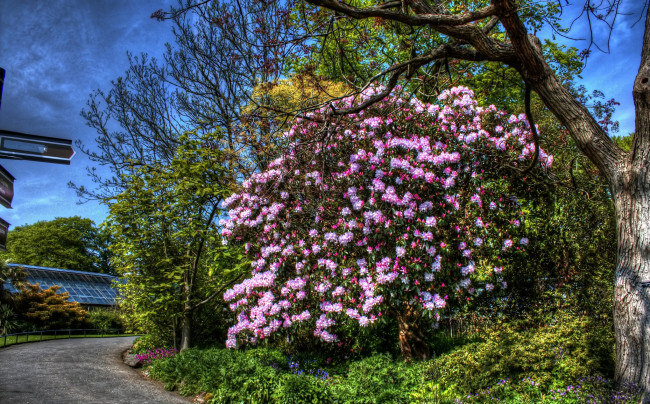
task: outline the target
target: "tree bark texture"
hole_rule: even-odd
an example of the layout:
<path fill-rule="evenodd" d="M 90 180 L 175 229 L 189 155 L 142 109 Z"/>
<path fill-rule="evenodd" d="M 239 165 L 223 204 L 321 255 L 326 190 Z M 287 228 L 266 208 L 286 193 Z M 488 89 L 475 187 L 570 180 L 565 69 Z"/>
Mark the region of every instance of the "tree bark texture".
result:
<path fill-rule="evenodd" d="M 182 326 L 181 338 L 180 351 L 184 350 L 191 347 L 192 322 L 192 312 L 185 310 L 183 315 Z"/>
<path fill-rule="evenodd" d="M 192 323 L 193 311 L 194 308 L 191 301 L 192 290 L 192 286 L 190 282 L 189 275 L 189 271 L 185 271 L 185 283 L 184 288 L 185 298 L 183 310 L 182 326 L 181 339 L 181 345 L 180 350 L 181 352 L 191 346 Z"/>
<path fill-rule="evenodd" d="M 650 9 L 647 15 L 641 61 L 633 89 L 636 117 L 636 128 L 632 149 L 626 159 L 618 165 L 618 176 L 610 188 L 615 200 L 617 232 L 617 258 L 614 305 L 614 321 L 616 340 L 616 365 L 615 380 L 617 385 L 634 384 L 644 389 L 646 399 L 650 394 L 650 17 Z"/>
<path fill-rule="evenodd" d="M 642 176 L 646 180 L 634 179 L 640 173 L 631 171 L 628 176 L 631 177 L 624 188 L 614 192 L 617 220 L 617 232 L 618 236 L 614 307 L 614 322 L 616 341 L 616 362 L 615 381 L 618 386 L 632 384 L 642 387 L 646 393 L 650 390 L 650 289 L 642 283 L 650 280 L 650 193 L 648 188 L 647 167 Z"/>
<path fill-rule="evenodd" d="M 408 361 L 415 359 L 418 360 L 428 359 L 430 356 L 429 346 L 424 339 L 423 333 L 419 325 L 419 314 L 410 307 L 407 306 L 405 310 L 394 313 L 398 323 L 399 335 L 399 344 L 402 357 Z"/>

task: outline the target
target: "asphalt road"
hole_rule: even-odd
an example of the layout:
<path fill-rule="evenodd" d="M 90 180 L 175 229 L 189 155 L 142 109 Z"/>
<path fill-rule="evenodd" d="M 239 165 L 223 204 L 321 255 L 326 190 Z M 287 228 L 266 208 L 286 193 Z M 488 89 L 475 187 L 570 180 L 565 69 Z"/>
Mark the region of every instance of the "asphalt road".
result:
<path fill-rule="evenodd" d="M 181 403 L 186 404 L 192 400 L 166 391 L 159 384 L 143 379 L 139 372 L 129 367 L 122 362 L 121 354 L 132 345 L 134 337 L 120 337 L 118 338 L 93 338 L 54 340 L 16 345 L 0 349 L 0 403 L 5 404 L 65 404 L 81 403 L 88 404 L 131 403 L 172 404 Z"/>

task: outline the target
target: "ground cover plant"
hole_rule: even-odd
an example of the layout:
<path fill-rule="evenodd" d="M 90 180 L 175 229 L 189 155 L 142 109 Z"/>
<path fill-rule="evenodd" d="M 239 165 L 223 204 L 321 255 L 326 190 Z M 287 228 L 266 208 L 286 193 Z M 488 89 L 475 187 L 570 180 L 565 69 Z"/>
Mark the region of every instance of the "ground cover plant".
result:
<path fill-rule="evenodd" d="M 639 403 L 640 397 L 639 386 L 627 385 L 615 390 L 611 381 L 612 369 L 599 368 L 599 352 L 585 348 L 584 340 L 599 332 L 586 318 L 576 315 L 566 314 L 540 331 L 515 324 L 502 324 L 493 332 L 482 334 L 476 342 L 469 343 L 463 338 L 457 338 L 458 344 L 448 352 L 430 360 L 408 362 L 385 353 L 376 353 L 357 359 L 324 358 L 316 353 L 305 353 L 300 359 L 286 355 L 279 350 L 260 347 L 244 350 L 229 350 L 221 348 L 190 349 L 172 358 L 155 360 L 148 369 L 150 376 L 163 382 L 168 389 L 177 389 L 184 395 L 202 394 L 216 403 L 247 402 L 390 403 L 448 403 L 467 402 L 552 403 Z M 613 335 L 606 341 L 613 352 Z"/>
<path fill-rule="evenodd" d="M 149 350 L 143 353 L 136 354 L 136 358 L 137 358 L 139 362 L 145 365 L 151 365 L 153 362 L 155 360 L 172 357 L 176 355 L 179 351 L 175 348 L 156 348 L 158 349 Z"/>
<path fill-rule="evenodd" d="M 89 320 L 91 328 L 102 330 L 120 330 L 122 333 L 125 329 L 125 322 L 122 315 L 117 310 L 111 309 L 97 309 L 89 312 Z"/>

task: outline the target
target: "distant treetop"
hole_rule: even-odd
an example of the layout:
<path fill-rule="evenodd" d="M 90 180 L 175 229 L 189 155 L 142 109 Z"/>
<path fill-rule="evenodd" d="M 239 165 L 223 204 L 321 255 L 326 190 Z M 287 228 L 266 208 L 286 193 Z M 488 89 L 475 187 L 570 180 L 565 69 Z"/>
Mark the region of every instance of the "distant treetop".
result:
<path fill-rule="evenodd" d="M 102 273 L 114 273 L 110 266 L 107 246 L 109 242 L 107 236 L 89 219 L 76 216 L 65 218 L 59 218 L 49 221 L 41 221 L 28 225 L 19 226 L 9 232 L 7 243 L 7 252 L 0 254 L 0 258 L 7 259 L 14 263 Z"/>

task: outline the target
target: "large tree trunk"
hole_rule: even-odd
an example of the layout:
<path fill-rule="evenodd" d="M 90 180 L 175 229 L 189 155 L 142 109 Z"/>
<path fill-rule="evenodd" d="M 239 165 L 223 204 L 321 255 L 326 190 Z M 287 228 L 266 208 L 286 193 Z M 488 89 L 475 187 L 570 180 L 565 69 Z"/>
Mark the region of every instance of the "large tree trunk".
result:
<path fill-rule="evenodd" d="M 618 165 L 617 176 L 614 181 L 610 181 L 610 189 L 615 201 L 618 244 L 614 304 L 614 321 L 616 340 L 616 365 L 615 380 L 618 387 L 632 383 L 642 388 L 646 399 L 650 394 L 650 9 L 647 10 L 644 39 L 640 65 L 633 88 L 636 118 L 636 129 L 632 148 L 625 161 Z"/>
<path fill-rule="evenodd" d="M 421 360 L 429 358 L 430 354 L 429 346 L 424 339 L 423 333 L 419 325 L 419 313 L 415 311 L 410 307 L 406 307 L 404 310 L 394 312 L 397 320 L 399 329 L 399 344 L 402 358 L 408 361 L 415 359 Z"/>
<path fill-rule="evenodd" d="M 616 339 L 616 366 L 615 381 L 618 386 L 632 383 L 639 386 L 644 390 L 646 397 L 650 394 L 650 17 L 650 10 L 648 10 L 641 61 L 633 89 L 636 117 L 636 130 L 631 151 L 627 159 L 620 165 L 619 176 L 610 186 L 615 201 L 618 242 L 614 305 L 614 320 Z"/>
<path fill-rule="evenodd" d="M 617 386 L 622 387 L 628 384 L 640 386 L 646 393 L 650 391 L 650 289 L 643 283 L 650 281 L 650 184 L 647 177 L 648 170 L 635 168 L 630 174 L 631 180 L 623 189 L 614 191 L 616 209 L 618 241 L 614 305 L 614 321 L 616 340 L 616 364 L 615 381 Z M 634 180 L 641 172 L 640 179 Z"/>

